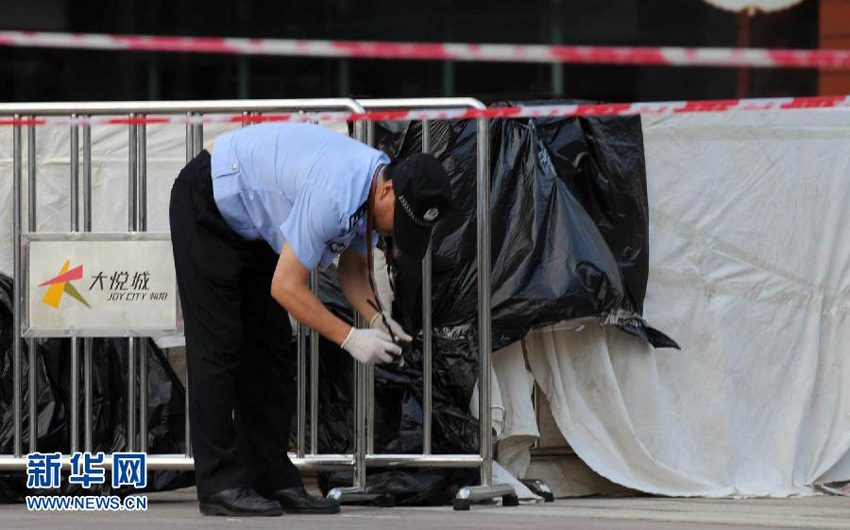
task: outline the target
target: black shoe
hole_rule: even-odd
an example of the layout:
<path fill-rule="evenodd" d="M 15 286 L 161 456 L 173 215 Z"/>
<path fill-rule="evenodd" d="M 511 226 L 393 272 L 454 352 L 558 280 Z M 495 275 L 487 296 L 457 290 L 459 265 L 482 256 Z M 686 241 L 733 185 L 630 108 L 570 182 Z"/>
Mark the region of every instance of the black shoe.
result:
<path fill-rule="evenodd" d="M 200 512 L 204 515 L 233 516 L 238 517 L 261 516 L 280 516 L 283 512 L 279 503 L 261 496 L 251 488 L 242 487 L 220 491 L 200 499 L 199 506 Z"/>
<path fill-rule="evenodd" d="M 284 511 L 291 514 L 336 514 L 340 512 L 340 505 L 339 501 L 335 499 L 316 497 L 309 494 L 303 486 L 298 486 L 271 492 L 265 495 L 268 498 L 278 502 Z"/>

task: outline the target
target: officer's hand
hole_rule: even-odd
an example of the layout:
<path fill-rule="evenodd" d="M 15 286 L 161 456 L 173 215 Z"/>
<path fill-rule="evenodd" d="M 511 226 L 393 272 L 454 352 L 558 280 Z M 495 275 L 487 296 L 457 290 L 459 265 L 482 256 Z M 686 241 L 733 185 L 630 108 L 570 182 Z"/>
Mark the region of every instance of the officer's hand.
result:
<path fill-rule="evenodd" d="M 370 323 L 371 328 L 386 332 L 390 331 L 400 340 L 406 342 L 411 342 L 412 338 L 402 327 L 402 326 L 392 319 L 390 315 L 384 310 L 382 319 L 382 313 L 376 313 L 373 317 Z M 386 326 L 384 323 L 384 318 L 386 322 Z M 387 328 L 389 325 L 389 331 Z"/>
<path fill-rule="evenodd" d="M 402 351 L 401 347 L 392 342 L 391 338 L 385 331 L 373 329 L 362 329 L 352 328 L 350 332 L 341 346 L 345 350 L 349 352 L 354 358 L 363 363 L 388 363 L 393 361 L 393 355 L 400 355 Z"/>

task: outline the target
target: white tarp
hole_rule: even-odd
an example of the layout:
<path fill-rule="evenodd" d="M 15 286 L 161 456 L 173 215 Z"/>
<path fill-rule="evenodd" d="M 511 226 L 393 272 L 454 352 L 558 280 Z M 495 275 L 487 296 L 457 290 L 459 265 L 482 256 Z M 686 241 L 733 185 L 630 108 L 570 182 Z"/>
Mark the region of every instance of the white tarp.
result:
<path fill-rule="evenodd" d="M 587 324 L 582 331 L 540 331 L 524 340 L 530 368 L 548 397 L 557 424 L 576 453 L 598 473 L 619 484 L 642 491 L 676 496 L 787 495 L 812 493 L 809 484 L 850 477 L 850 253 L 850 111 L 809 110 L 756 113 L 690 114 L 643 119 L 650 214 L 650 274 L 645 313 L 651 323 L 680 342 L 683 351 L 656 350 L 616 330 Z M 508 348 L 496 354 L 521 355 L 521 348 Z M 508 418 L 515 405 L 504 403 Z"/>

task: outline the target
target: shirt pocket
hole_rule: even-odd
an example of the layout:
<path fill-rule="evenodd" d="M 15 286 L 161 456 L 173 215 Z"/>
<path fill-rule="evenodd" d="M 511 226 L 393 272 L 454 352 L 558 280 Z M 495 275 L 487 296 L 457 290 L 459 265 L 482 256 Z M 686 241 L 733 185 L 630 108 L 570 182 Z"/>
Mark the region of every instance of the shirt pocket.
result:
<path fill-rule="evenodd" d="M 340 236 L 329 241 L 326 247 L 331 253 L 335 254 L 339 254 L 343 252 L 348 248 L 355 236 L 355 235 L 353 230 L 347 232 Z"/>
<path fill-rule="evenodd" d="M 212 177 L 214 180 L 238 174 L 241 169 L 237 156 L 231 133 L 219 136 L 215 140 L 213 147 L 211 159 L 211 167 Z"/>

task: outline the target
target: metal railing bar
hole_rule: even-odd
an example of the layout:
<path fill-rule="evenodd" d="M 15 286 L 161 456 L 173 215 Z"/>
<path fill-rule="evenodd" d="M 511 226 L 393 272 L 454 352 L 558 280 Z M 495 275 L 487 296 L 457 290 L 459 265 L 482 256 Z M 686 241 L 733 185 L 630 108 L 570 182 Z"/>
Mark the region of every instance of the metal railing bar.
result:
<path fill-rule="evenodd" d="M 345 109 L 360 113 L 363 109 L 352 106 L 353 100 L 345 98 L 331 98 L 327 99 L 278 99 L 256 100 L 228 100 L 208 101 L 200 100 L 166 101 L 91 102 L 53 103 L 12 103 L 0 104 L 0 115 L 31 114 L 42 116 L 68 115 L 73 114 L 100 115 L 139 113 L 148 114 L 165 114 L 200 113 L 206 114 L 221 113 L 240 113 L 245 111 L 269 112 L 274 111 L 323 110 Z"/>
<path fill-rule="evenodd" d="M 78 451 L 80 438 L 79 433 L 80 423 L 79 419 L 80 405 L 79 401 L 80 387 L 80 369 L 79 350 L 80 340 L 76 337 L 71 337 L 71 345 L 70 404 L 70 449 L 72 453 Z M 79 231 L 79 126 L 70 126 L 70 228 L 73 233 Z"/>
<path fill-rule="evenodd" d="M 38 410 L 37 403 L 37 354 L 36 343 L 34 339 L 28 339 L 28 402 L 29 424 L 29 452 L 35 452 L 37 448 L 37 438 L 38 434 L 37 423 Z M 29 126 L 27 132 L 28 174 L 28 185 L 27 189 L 28 199 L 28 231 L 33 232 L 37 231 L 36 207 L 37 201 L 37 187 L 36 183 L 37 169 L 36 138 L 36 130 L 35 126 Z M 28 300 L 26 296 L 22 295 L 24 310 L 23 315 L 27 314 Z"/>

